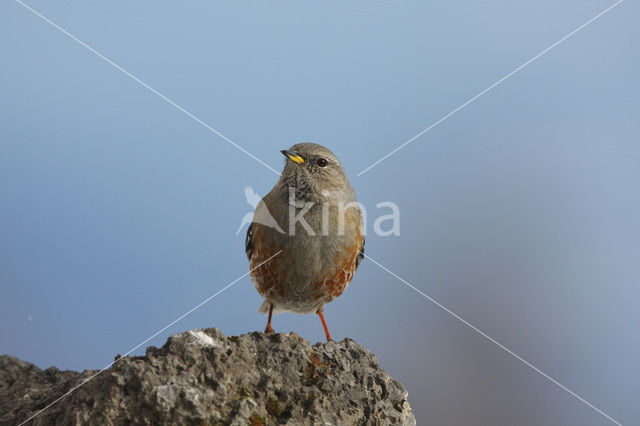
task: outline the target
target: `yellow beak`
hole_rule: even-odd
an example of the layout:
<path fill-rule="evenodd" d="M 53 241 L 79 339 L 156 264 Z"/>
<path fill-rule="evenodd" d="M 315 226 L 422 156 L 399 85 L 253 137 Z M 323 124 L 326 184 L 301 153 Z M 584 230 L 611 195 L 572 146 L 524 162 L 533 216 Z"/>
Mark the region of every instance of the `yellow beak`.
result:
<path fill-rule="evenodd" d="M 281 153 L 284 155 L 289 159 L 294 162 L 298 164 L 302 164 L 305 162 L 304 160 L 297 151 L 293 150 L 281 150 Z"/>

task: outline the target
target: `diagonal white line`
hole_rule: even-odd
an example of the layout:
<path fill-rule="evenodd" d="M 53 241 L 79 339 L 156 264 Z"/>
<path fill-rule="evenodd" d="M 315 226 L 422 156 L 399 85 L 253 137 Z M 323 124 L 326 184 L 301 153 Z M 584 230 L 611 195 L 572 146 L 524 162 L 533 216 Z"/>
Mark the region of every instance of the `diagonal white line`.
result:
<path fill-rule="evenodd" d="M 281 250 L 276 253 L 227 285 L 203 301 L 180 316 L 176 319 L 159 330 L 155 333 L 138 344 L 122 355 L 122 357 L 112 362 L 68 391 L 64 394 L 34 414 L 18 425 L 19 426 L 23 425 L 43 412 L 58 402 L 63 399 L 107 369 L 149 341 L 199 308 L 229 288 L 248 275 L 253 271 L 263 265 L 282 252 L 284 250 Z"/>
<path fill-rule="evenodd" d="M 617 425 L 622 426 L 622 424 L 614 419 L 598 408 L 544 372 L 514 352 L 504 345 L 481 330 L 454 312 L 420 290 L 384 266 L 367 255 L 365 255 L 366 258 L 391 275 L 442 309 L 446 312 L 498 346 L 505 351 L 541 375 L 593 409 Z"/>
<path fill-rule="evenodd" d="M 373 163 L 363 170 L 359 172 L 356 176 L 360 176 L 387 158 L 406 146 L 444 121 L 501 83 L 515 74 L 519 71 L 551 50 L 575 34 L 608 12 L 623 2 L 625 0 L 620 0 L 615 3 L 568 34 L 521 65 L 485 89 L 474 96 L 464 103 L 460 105 L 434 123 L 397 147 L 390 152 Z"/>
<path fill-rule="evenodd" d="M 20 0 L 14 0 L 28 10 L 48 23 L 55 28 L 111 65 L 121 72 L 141 85 L 173 106 L 203 126 L 229 143 L 238 149 L 275 173 L 280 175 L 280 173 L 236 143 L 179 105 L 120 66 L 90 46 L 85 43 L 38 12 Z"/>

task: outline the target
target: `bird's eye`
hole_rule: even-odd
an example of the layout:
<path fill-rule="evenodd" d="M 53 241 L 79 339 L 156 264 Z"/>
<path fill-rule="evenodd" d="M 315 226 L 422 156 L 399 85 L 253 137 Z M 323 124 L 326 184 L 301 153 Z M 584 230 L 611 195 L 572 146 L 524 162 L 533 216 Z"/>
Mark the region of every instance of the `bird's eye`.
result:
<path fill-rule="evenodd" d="M 316 160 L 316 164 L 320 167 L 326 167 L 328 165 L 328 161 L 327 160 L 323 158 L 320 158 Z"/>

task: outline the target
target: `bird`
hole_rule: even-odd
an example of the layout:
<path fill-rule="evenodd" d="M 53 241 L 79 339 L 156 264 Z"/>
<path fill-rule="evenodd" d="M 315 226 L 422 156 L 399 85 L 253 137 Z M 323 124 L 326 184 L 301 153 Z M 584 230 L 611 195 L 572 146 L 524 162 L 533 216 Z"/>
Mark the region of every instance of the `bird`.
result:
<path fill-rule="evenodd" d="M 327 341 L 332 341 L 323 313 L 324 306 L 341 295 L 347 288 L 364 256 L 365 237 L 362 213 L 354 191 L 339 160 L 327 147 L 313 143 L 300 143 L 280 152 L 286 157 L 283 171 L 273 188 L 257 205 L 245 238 L 245 251 L 249 262 L 251 278 L 256 289 L 264 300 L 258 312 L 268 314 L 265 334 L 274 334 L 271 322 L 273 313 L 290 312 L 301 314 L 316 313 L 322 322 Z M 265 215 L 274 219 L 278 226 L 271 226 L 264 219 Z"/>

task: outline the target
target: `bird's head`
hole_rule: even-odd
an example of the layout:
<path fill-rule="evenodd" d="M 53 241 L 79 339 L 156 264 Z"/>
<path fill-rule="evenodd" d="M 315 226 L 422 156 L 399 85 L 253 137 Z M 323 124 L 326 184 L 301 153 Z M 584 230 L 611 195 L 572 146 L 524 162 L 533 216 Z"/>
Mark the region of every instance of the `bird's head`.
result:
<path fill-rule="evenodd" d="M 287 157 L 282 175 L 282 179 L 287 185 L 296 187 L 297 191 L 307 192 L 312 196 L 351 188 L 343 167 L 337 157 L 328 149 L 320 145 L 312 143 L 300 143 L 280 152 Z"/>

